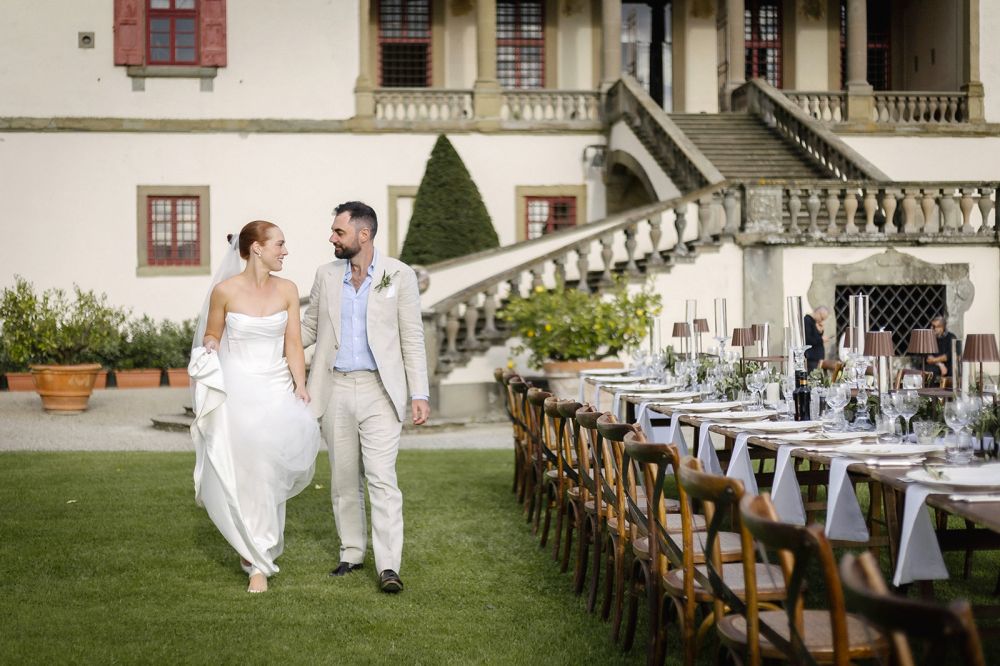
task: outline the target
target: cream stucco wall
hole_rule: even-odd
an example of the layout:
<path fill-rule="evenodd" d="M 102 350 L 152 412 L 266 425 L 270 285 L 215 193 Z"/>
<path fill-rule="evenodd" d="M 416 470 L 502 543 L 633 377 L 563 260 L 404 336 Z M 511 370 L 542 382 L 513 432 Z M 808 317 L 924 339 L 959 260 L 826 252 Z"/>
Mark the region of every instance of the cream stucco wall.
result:
<path fill-rule="evenodd" d="M 125 67 L 113 65 L 113 0 L 74 0 L 70 2 L 38 2 L 34 0 L 6 0 L 3 5 L 5 39 L 0 40 L 0 79 L 4 82 L 0 99 L 0 116 L 57 116 L 177 118 L 347 118 L 354 114 L 353 86 L 358 72 L 358 3 L 344 1 L 296 0 L 296 11 L 289 11 L 284 4 L 254 0 L 227 3 L 228 66 L 218 70 L 213 92 L 201 92 L 198 79 L 148 78 L 145 82 L 145 91 L 134 92 Z M 78 31 L 94 31 L 96 45 L 91 49 L 77 48 Z"/>
<path fill-rule="evenodd" d="M 593 55 L 595 40 L 595 30 L 600 28 L 594 25 L 590 2 L 583 0 L 559 0 L 558 5 L 559 16 L 557 20 L 559 29 L 557 49 L 558 47 L 558 78 L 556 87 L 563 89 L 587 90 L 594 88 L 595 74 L 593 70 L 594 60 Z"/>
<path fill-rule="evenodd" d="M 460 3 L 448 2 L 445 19 L 445 78 L 444 87 L 455 89 L 468 89 L 473 87 L 477 76 L 476 14 L 473 3 Z"/>
<path fill-rule="evenodd" d="M 285 230 L 290 253 L 284 274 L 307 292 L 317 265 L 333 258 L 327 241 L 331 207 L 350 198 L 371 203 L 386 223 L 389 185 L 418 185 L 436 135 L 268 134 L 184 134 L 116 133 L 42 134 L 4 134 L 0 160 L 0 227 L 8 241 L 3 259 L 7 272 L 0 284 L 9 284 L 16 272 L 36 282 L 40 287 L 80 285 L 107 292 L 112 301 L 158 317 L 187 317 L 199 306 L 209 277 L 136 277 L 136 186 L 141 185 L 206 185 L 210 187 L 212 265 L 217 267 L 226 232 L 236 232 L 247 221 L 260 218 L 273 220 Z M 478 186 L 503 244 L 513 242 L 516 185 L 584 184 L 583 146 L 596 141 L 592 136 L 457 135 L 450 137 Z M 383 228 L 375 241 L 385 252 L 389 232 Z"/>
<path fill-rule="evenodd" d="M 1000 48 L 996 47 L 997 37 L 1000 33 L 1000 2 L 982 1 L 979 3 L 980 17 L 980 28 L 979 32 L 980 46 L 980 73 L 985 91 L 985 113 L 987 122 L 1000 123 Z"/>
<path fill-rule="evenodd" d="M 922 180 L 943 181 L 996 180 L 1000 174 L 1000 137 L 971 137 L 967 138 L 939 137 L 865 136 L 852 134 L 839 137 L 894 180 Z"/>
<path fill-rule="evenodd" d="M 785 88 L 806 91 L 819 91 L 828 89 L 828 41 L 830 37 L 828 29 L 828 19 L 825 12 L 817 17 L 809 16 L 802 7 L 798 7 L 793 22 L 795 29 L 794 52 L 794 80 L 785 82 Z"/>

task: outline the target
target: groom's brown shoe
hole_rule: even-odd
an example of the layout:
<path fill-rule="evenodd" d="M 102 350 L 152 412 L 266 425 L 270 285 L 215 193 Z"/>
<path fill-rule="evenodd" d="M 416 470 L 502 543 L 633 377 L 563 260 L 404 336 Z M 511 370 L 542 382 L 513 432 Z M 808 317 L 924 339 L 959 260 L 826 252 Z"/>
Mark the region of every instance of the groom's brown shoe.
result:
<path fill-rule="evenodd" d="M 346 562 L 340 562 L 338 566 L 329 573 L 330 577 L 337 577 L 344 576 L 356 570 L 361 569 L 363 565 L 360 563 L 354 564 Z"/>
<path fill-rule="evenodd" d="M 403 591 L 403 584 L 398 574 L 392 570 L 388 569 L 381 572 L 379 577 L 380 581 L 380 591 L 387 593 L 397 593 Z"/>

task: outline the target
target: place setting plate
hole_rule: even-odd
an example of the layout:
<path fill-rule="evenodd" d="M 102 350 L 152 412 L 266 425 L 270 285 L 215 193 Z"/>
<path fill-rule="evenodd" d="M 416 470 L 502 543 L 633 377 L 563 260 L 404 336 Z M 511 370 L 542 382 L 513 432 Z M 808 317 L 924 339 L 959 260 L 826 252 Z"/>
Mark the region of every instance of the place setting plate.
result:
<path fill-rule="evenodd" d="M 923 457 L 933 453 L 943 452 L 943 447 L 934 444 L 924 445 L 867 443 L 860 442 L 840 445 L 833 450 L 849 457 L 866 459 L 871 458 L 910 458 Z"/>
<path fill-rule="evenodd" d="M 732 401 L 720 402 L 690 402 L 670 405 L 674 411 L 679 411 L 696 413 L 701 412 L 716 412 L 734 409 L 738 407 L 742 407 L 745 403 L 738 401 Z"/>
<path fill-rule="evenodd" d="M 584 376 L 604 377 L 611 376 L 620 377 L 624 376 L 633 377 L 637 377 L 634 375 L 622 375 L 622 368 L 596 368 L 594 369 L 581 370 L 579 375 Z"/>
<path fill-rule="evenodd" d="M 769 418 L 777 414 L 776 410 L 757 410 L 753 411 L 722 411 L 702 413 L 698 415 L 705 420 L 717 421 L 719 420 L 734 421 L 757 421 Z"/>
<path fill-rule="evenodd" d="M 585 375 L 585 377 L 594 379 L 597 383 L 606 384 L 621 384 L 642 385 L 638 383 L 648 378 L 648 377 L 632 375 L 619 375 L 599 376 Z"/>
<path fill-rule="evenodd" d="M 619 384 L 614 387 L 616 391 L 621 391 L 629 393 L 665 393 L 676 387 L 674 385 L 664 384 L 653 384 L 633 383 L 631 384 Z M 696 393 L 692 395 L 698 395 Z"/>
<path fill-rule="evenodd" d="M 763 421 L 744 426 L 743 429 L 753 432 L 766 433 L 776 433 L 783 434 L 799 432 L 803 435 L 807 434 L 807 431 L 821 427 L 822 422 L 818 421 Z"/>
<path fill-rule="evenodd" d="M 834 445 L 863 440 L 875 440 L 877 437 L 877 433 L 855 432 L 822 432 L 811 431 L 807 432 L 802 432 L 782 434 L 776 434 L 767 438 L 772 439 L 802 442 L 808 442 L 811 444 L 827 444 Z M 778 423 L 787 423 L 785 422 L 775 422 Z"/>
<path fill-rule="evenodd" d="M 953 489 L 1000 492 L 1000 462 L 980 465 L 970 466 L 934 466 L 927 469 L 918 469 L 912 470 L 906 474 L 906 479 L 923 484 L 949 489 Z"/>

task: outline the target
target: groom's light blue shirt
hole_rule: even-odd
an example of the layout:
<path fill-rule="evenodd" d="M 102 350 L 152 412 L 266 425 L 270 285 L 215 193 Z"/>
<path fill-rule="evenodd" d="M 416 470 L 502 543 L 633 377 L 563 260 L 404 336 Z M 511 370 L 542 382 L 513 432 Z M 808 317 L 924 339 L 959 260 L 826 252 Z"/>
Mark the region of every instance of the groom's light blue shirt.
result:
<path fill-rule="evenodd" d="M 334 363 L 334 370 L 347 372 L 363 370 L 377 371 L 377 365 L 368 343 L 367 328 L 367 312 L 368 296 L 372 284 L 375 264 L 378 258 L 378 251 L 375 250 L 372 262 L 368 268 L 367 274 L 360 288 L 356 290 L 351 282 L 351 263 L 347 262 L 342 285 L 341 306 L 341 334 L 340 347 Z"/>

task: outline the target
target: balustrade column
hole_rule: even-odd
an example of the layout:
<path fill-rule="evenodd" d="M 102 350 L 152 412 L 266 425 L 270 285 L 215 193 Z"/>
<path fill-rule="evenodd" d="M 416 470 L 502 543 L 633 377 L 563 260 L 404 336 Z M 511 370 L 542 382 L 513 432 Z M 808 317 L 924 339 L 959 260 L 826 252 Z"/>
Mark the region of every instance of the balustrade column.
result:
<path fill-rule="evenodd" d="M 484 339 L 489 340 L 494 340 L 502 338 L 502 337 L 495 324 L 495 316 L 497 309 L 496 295 L 498 290 L 497 286 L 495 285 L 486 289 L 483 305 L 484 325 L 481 332 Z"/>
<path fill-rule="evenodd" d="M 827 235 L 831 237 L 838 235 L 837 215 L 840 207 L 840 190 L 835 189 L 831 189 L 828 194 L 826 201 L 826 206 L 828 217 Z"/>
<path fill-rule="evenodd" d="M 928 188 L 923 190 L 923 196 L 921 200 L 921 208 L 924 219 L 923 233 L 930 234 L 938 232 L 938 226 L 934 222 L 934 215 L 936 207 L 937 189 Z"/>
<path fill-rule="evenodd" d="M 994 203 L 992 197 L 994 191 L 993 188 L 983 187 L 980 190 L 980 197 L 978 203 L 982 219 L 982 223 L 978 233 L 983 234 L 987 234 L 994 230 L 988 225 L 990 212 L 994 209 Z M 995 220 L 994 225 L 995 228 Z"/>
<path fill-rule="evenodd" d="M 648 221 L 650 228 L 650 237 L 652 249 L 647 262 L 647 266 L 661 266 L 665 263 L 660 252 L 659 245 L 662 238 L 661 219 L 659 216 L 650 217 Z"/>
<path fill-rule="evenodd" d="M 726 50 L 727 67 L 725 91 L 723 102 L 724 110 L 729 110 L 732 106 L 732 92 L 746 82 L 745 75 L 745 0 L 726 0 Z"/>
<path fill-rule="evenodd" d="M 457 304 L 448 311 L 446 318 L 446 322 L 444 326 L 446 335 L 446 351 L 442 358 L 453 361 L 460 358 L 460 354 L 457 347 L 457 339 L 460 328 L 459 313 L 459 306 Z"/>
<path fill-rule="evenodd" d="M 895 194 L 891 190 L 886 190 L 882 202 L 885 213 L 885 222 L 883 232 L 888 235 L 897 233 L 894 219 L 897 203 Z"/>
<path fill-rule="evenodd" d="M 963 74 L 964 82 L 960 89 L 967 94 L 967 102 L 965 111 L 967 115 L 966 122 L 984 122 L 985 118 L 984 99 L 984 88 L 981 80 L 980 65 L 980 0 L 962 0 L 963 58 Z"/>
<path fill-rule="evenodd" d="M 818 217 L 821 204 L 816 190 L 810 189 L 806 204 L 806 208 L 809 216 L 808 234 L 816 236 L 821 234 L 818 224 Z"/>
<path fill-rule="evenodd" d="M 602 10 L 602 72 L 601 91 L 606 92 L 621 76 L 621 0 L 605 0 L 601 2 Z"/>
<path fill-rule="evenodd" d="M 480 1 L 476 3 L 477 70 L 477 76 L 474 86 L 474 112 L 477 119 L 490 119 L 495 123 L 499 117 L 502 101 L 501 89 L 497 80 L 496 21 L 496 2 Z"/>
<path fill-rule="evenodd" d="M 726 219 L 723 233 L 734 235 L 740 231 L 740 220 L 738 216 L 738 204 L 737 195 L 738 193 L 736 188 L 727 188 L 724 193 L 724 201 L 723 205 Z"/>
<path fill-rule="evenodd" d="M 589 273 L 589 256 L 591 244 L 589 242 L 576 247 L 577 259 L 577 266 L 579 277 L 577 289 L 588 294 L 591 290 L 589 286 L 587 278 Z"/>
<path fill-rule="evenodd" d="M 599 283 L 602 286 L 606 287 L 613 284 L 612 272 L 611 271 L 613 259 L 613 244 L 614 240 L 612 234 L 605 234 L 600 237 L 601 251 L 601 256 L 604 267 Z"/>
<path fill-rule="evenodd" d="M 852 235 L 857 234 L 859 230 L 856 224 L 856 213 L 858 209 L 858 199 L 854 189 L 849 189 L 845 191 L 844 206 L 845 215 L 846 219 L 845 234 Z"/>
<path fill-rule="evenodd" d="M 973 228 L 971 218 L 972 210 L 975 204 L 972 198 L 972 191 L 968 188 L 961 188 L 961 198 L 959 204 L 962 212 L 963 222 L 960 232 L 964 234 L 973 233 Z"/>
<path fill-rule="evenodd" d="M 904 191 L 904 195 L 902 203 L 903 215 L 903 233 L 912 233 L 916 232 L 918 227 L 916 217 L 918 208 L 915 196 L 915 190 L 907 187 Z"/>
<path fill-rule="evenodd" d="M 682 204 L 674 210 L 675 216 L 674 224 L 677 236 L 677 242 L 673 251 L 678 255 L 687 255 L 689 251 L 683 237 L 686 225 L 686 204 Z"/>
<path fill-rule="evenodd" d="M 873 109 L 873 90 L 867 79 L 867 0 L 847 0 L 847 108 L 848 122 L 871 122 Z"/>
<path fill-rule="evenodd" d="M 566 276 L 565 265 L 566 259 L 563 257 L 558 257 L 553 259 L 554 267 L 554 277 L 557 287 L 565 287 Z"/>
<path fill-rule="evenodd" d="M 636 237 L 637 235 L 637 225 L 634 223 L 628 225 L 624 230 L 626 238 L 625 244 L 627 255 L 627 261 L 625 271 L 631 275 L 639 275 L 640 271 L 636 263 L 635 258 L 637 243 Z"/>
<path fill-rule="evenodd" d="M 476 330 L 476 326 L 479 317 L 478 306 L 478 296 L 473 296 L 466 304 L 464 319 L 466 327 L 466 334 L 464 346 L 466 350 L 478 350 L 484 348 L 486 345 L 480 342 L 477 337 Z"/>
<path fill-rule="evenodd" d="M 874 189 L 868 189 L 864 196 L 864 202 L 863 204 L 866 218 L 865 233 L 877 233 L 877 228 L 874 222 L 874 217 L 877 210 L 877 197 Z"/>
<path fill-rule="evenodd" d="M 791 189 L 789 195 L 789 211 L 790 217 L 789 232 L 794 234 L 800 232 L 799 222 L 798 220 L 801 208 L 801 200 L 799 196 L 799 190 L 795 189 Z"/>
<path fill-rule="evenodd" d="M 713 230 L 713 214 L 712 197 L 708 196 L 699 199 L 698 204 L 699 232 L 699 240 L 705 243 L 710 242 Z"/>

